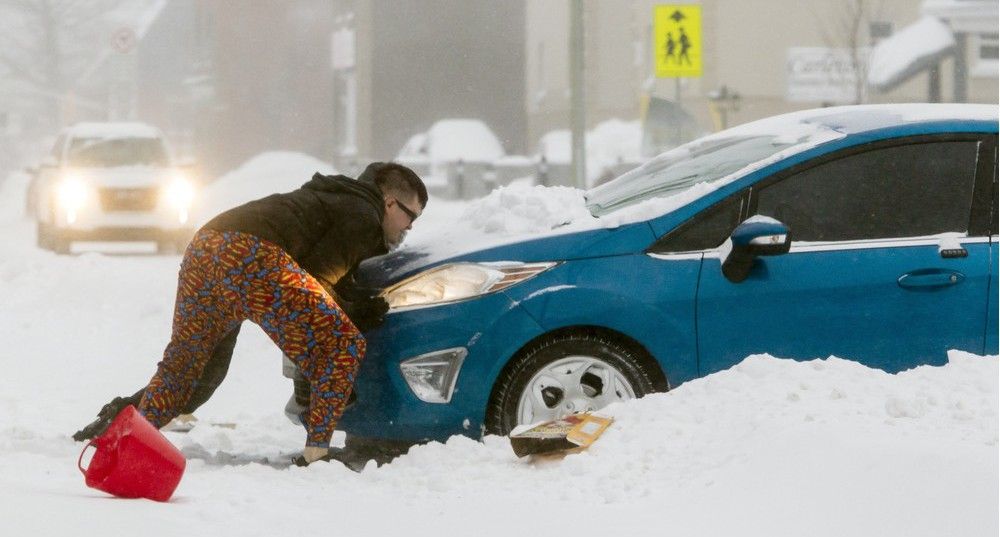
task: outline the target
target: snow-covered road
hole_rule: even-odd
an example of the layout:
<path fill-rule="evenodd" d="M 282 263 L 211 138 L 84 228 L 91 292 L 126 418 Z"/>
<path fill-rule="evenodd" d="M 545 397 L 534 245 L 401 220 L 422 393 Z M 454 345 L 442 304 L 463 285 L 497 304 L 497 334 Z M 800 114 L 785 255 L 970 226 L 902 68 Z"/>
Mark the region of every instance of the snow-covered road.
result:
<path fill-rule="evenodd" d="M 354 473 L 334 463 L 281 469 L 248 461 L 292 455 L 301 448 L 303 433 L 281 415 L 292 384 L 280 374 L 280 354 L 258 328 L 245 325 L 227 381 L 198 414 L 201 423 L 188 434 L 167 433 L 188 457 L 188 469 L 171 503 L 115 499 L 85 487 L 75 464 L 82 446 L 69 438 L 111 396 L 130 392 L 148 380 L 167 340 L 179 256 L 54 255 L 34 248 L 34 227 L 21 216 L 23 179 L 14 175 L 0 186 L 0 406 L 0 527 L 5 535 L 408 535 L 645 535 L 996 536 L 998 525 L 998 359 L 952 353 L 950 364 L 891 375 L 836 358 L 801 363 L 764 356 L 751 356 L 736 367 L 661 394 L 607 409 L 616 423 L 589 451 L 546 461 L 517 460 L 505 439 L 491 437 L 480 443 L 464 438 L 418 447 L 389 466 Z M 466 204 L 432 202 L 411 240 L 450 225 Z M 236 429 L 211 426 L 212 422 L 236 422 Z"/>

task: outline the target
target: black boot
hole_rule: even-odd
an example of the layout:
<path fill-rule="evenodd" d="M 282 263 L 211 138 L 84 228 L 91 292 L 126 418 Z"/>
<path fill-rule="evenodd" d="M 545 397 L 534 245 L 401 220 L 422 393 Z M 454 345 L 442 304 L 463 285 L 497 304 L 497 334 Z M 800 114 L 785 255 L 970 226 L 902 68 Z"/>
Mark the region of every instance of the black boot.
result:
<path fill-rule="evenodd" d="M 104 433 L 118 413 L 128 405 L 138 406 L 145 389 L 143 389 L 128 397 L 117 397 L 102 407 L 95 420 L 80 430 L 73 434 L 73 440 L 78 441 L 89 440 Z"/>

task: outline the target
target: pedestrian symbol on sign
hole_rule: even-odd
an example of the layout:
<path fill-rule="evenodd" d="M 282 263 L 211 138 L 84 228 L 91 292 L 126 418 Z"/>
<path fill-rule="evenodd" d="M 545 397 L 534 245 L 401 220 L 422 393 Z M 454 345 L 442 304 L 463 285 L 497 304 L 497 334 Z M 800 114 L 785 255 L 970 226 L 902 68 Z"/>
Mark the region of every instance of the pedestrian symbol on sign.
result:
<path fill-rule="evenodd" d="M 701 77 L 701 32 L 700 5 L 659 5 L 654 7 L 654 33 L 655 69 L 657 77 Z"/>

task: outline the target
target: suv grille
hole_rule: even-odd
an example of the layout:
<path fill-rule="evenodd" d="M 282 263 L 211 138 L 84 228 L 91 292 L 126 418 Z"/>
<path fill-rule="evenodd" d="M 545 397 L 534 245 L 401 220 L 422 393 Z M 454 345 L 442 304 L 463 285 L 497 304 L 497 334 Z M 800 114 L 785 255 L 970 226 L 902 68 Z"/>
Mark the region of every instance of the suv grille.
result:
<path fill-rule="evenodd" d="M 148 211 L 152 210 L 156 207 L 157 199 L 157 188 L 105 188 L 100 190 L 99 196 L 102 209 L 106 211 Z"/>

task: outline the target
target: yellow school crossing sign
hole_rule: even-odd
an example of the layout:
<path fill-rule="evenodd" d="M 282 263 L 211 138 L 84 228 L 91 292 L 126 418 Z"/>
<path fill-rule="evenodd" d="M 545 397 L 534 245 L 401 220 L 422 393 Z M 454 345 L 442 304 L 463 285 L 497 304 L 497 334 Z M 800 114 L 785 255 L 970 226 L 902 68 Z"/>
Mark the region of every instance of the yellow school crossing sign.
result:
<path fill-rule="evenodd" d="M 701 9 L 701 5 L 655 5 L 654 9 L 653 46 L 655 65 L 655 73 L 657 77 L 702 77 Z"/>

